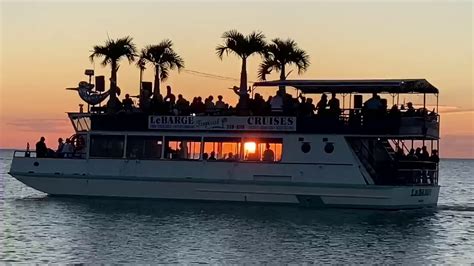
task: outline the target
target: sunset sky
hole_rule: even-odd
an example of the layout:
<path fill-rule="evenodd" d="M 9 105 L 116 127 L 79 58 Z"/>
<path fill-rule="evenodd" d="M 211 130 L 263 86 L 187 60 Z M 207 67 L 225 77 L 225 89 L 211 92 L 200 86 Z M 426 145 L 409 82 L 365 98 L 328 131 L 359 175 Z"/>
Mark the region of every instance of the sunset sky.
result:
<path fill-rule="evenodd" d="M 472 23 L 473 5 L 471 1 L 374 2 L 368 1 L 323 2 L 319 1 L 235 1 L 146 1 L 142 2 L 120 1 L 0 1 L 1 16 L 0 115 L 0 148 L 24 148 L 29 141 L 32 146 L 43 134 L 47 139 L 47 145 L 55 146 L 58 136 L 67 137 L 74 133 L 64 112 L 77 110 L 81 101 L 77 94 L 63 88 L 76 86 L 79 81 L 86 80 L 84 69 L 93 67 L 98 75 L 110 76 L 110 68 L 88 61 L 93 45 L 103 44 L 107 37 L 114 38 L 132 36 L 138 48 L 169 38 L 174 42 L 175 49 L 185 60 L 186 69 L 235 78 L 236 80 L 220 80 L 201 77 L 185 71 L 172 73 L 170 78 L 162 85 L 171 85 L 176 94 L 181 93 L 189 99 L 196 95 L 206 96 L 222 94 L 227 102 L 236 103 L 236 96 L 228 88 L 238 84 L 241 62 L 233 55 L 219 60 L 215 53 L 215 47 L 222 42 L 221 36 L 224 31 L 236 29 L 246 34 L 254 30 L 263 31 L 268 40 L 277 37 L 294 39 L 311 57 L 311 65 L 308 71 L 299 77 L 293 71 L 289 78 L 314 79 L 421 78 L 425 78 L 440 90 L 442 144 L 441 157 L 474 157 L 473 32 Z M 139 70 L 123 60 L 118 75 L 118 83 L 124 93 L 138 94 Z M 257 80 L 256 69 L 261 60 L 257 57 L 252 57 L 248 66 L 249 81 Z M 152 81 L 153 70 L 147 69 L 144 79 Z M 273 75 L 268 79 L 276 79 L 278 75 Z"/>

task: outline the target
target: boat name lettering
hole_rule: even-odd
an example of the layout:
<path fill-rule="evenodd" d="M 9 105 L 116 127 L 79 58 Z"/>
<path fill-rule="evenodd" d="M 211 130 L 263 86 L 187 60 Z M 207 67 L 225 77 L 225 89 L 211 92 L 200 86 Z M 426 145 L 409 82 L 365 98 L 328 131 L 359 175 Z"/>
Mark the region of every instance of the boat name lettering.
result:
<path fill-rule="evenodd" d="M 189 116 L 150 116 L 150 123 L 159 124 L 172 124 L 189 125 L 194 123 L 193 118 L 195 117 Z"/>
<path fill-rule="evenodd" d="M 279 125 L 286 126 L 290 126 L 294 124 L 294 117 L 261 117 L 258 116 L 254 117 L 248 117 L 247 123 L 250 125 L 274 125 L 278 126 Z"/>
<path fill-rule="evenodd" d="M 427 196 L 431 195 L 432 191 L 432 189 L 413 189 L 411 191 L 411 195 L 409 195 L 413 197 L 420 196 Z"/>
<path fill-rule="evenodd" d="M 294 117 L 253 116 L 243 116 L 239 117 L 227 116 L 157 116 L 151 115 L 148 120 L 148 129 L 165 129 L 188 130 L 234 130 L 265 131 L 296 131 L 296 118 Z"/>

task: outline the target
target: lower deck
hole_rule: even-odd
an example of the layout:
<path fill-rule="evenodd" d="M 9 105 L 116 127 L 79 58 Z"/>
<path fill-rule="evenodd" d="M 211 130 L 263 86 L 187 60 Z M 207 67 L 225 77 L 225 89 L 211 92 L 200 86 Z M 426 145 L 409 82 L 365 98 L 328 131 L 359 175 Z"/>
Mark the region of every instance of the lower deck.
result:
<path fill-rule="evenodd" d="M 27 185 L 49 194 L 59 195 L 127 197 L 204 200 L 242 201 L 299 204 L 329 207 L 410 208 L 430 207 L 436 205 L 439 188 L 437 163 L 421 161 L 404 161 L 405 157 L 395 157 L 391 140 L 380 138 L 357 138 L 340 135 L 267 134 L 245 134 L 215 133 L 204 136 L 188 132 L 158 132 L 154 135 L 134 133 L 89 132 L 76 138 L 83 138 L 82 152 L 35 157 L 35 151 L 15 152 L 11 167 L 10 174 Z"/>

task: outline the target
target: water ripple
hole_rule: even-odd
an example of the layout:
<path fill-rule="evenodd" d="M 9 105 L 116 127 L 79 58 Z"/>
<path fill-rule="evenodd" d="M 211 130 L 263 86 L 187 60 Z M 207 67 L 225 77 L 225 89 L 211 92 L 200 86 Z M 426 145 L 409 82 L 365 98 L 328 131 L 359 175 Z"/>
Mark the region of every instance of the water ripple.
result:
<path fill-rule="evenodd" d="M 27 187 L 5 174 L 12 158 L 2 154 L 1 159 L 0 214 L 1 225 L 0 244 L 0 261 L 7 262 L 46 263 L 123 263 L 224 264 L 287 264 L 291 263 L 370 264 L 453 264 L 474 262 L 474 228 L 473 224 L 474 200 L 472 193 L 474 186 L 472 171 L 474 167 L 473 161 L 443 161 L 441 176 L 443 184 L 440 197 L 440 207 L 434 210 L 408 211 L 324 210 L 266 205 L 255 205 L 223 203 L 178 202 L 159 200 L 129 200 L 94 198 L 90 199 L 51 197 Z"/>

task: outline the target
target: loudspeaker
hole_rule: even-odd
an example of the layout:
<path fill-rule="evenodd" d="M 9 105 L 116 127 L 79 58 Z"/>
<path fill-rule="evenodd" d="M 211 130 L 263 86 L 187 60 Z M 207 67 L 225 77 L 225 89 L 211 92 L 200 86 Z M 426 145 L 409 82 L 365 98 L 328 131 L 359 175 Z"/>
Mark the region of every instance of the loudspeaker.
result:
<path fill-rule="evenodd" d="M 143 90 L 148 92 L 148 95 L 151 95 L 152 93 L 152 82 L 142 82 L 142 88 Z"/>
<path fill-rule="evenodd" d="M 105 91 L 105 77 L 103 76 L 95 76 L 95 87 L 96 91 L 101 92 Z"/>
<path fill-rule="evenodd" d="M 354 95 L 354 109 L 361 109 L 363 104 L 363 99 L 362 95 Z"/>

